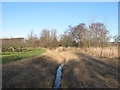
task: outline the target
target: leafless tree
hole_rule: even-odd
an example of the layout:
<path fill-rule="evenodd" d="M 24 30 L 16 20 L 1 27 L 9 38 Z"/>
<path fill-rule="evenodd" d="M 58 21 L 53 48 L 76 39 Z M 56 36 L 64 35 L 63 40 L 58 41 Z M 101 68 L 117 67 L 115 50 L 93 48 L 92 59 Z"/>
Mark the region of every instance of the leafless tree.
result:
<path fill-rule="evenodd" d="M 90 36 L 91 42 L 92 42 L 94 46 L 101 46 L 105 45 L 106 41 L 107 43 L 109 39 L 108 30 L 107 31 L 106 26 L 102 23 L 92 23 L 89 27 Z"/>
<path fill-rule="evenodd" d="M 74 42 L 78 43 L 79 46 L 84 46 L 87 40 L 88 36 L 88 30 L 85 23 L 81 23 L 78 25 L 73 27 L 69 26 L 69 32 L 68 32 L 71 37 L 72 37 L 73 41 L 76 41 Z"/>
<path fill-rule="evenodd" d="M 33 32 L 32 30 L 28 36 L 28 39 L 25 41 L 27 41 L 27 45 L 31 47 L 38 47 L 39 45 L 39 40 L 37 36 L 33 33 Z"/>
<path fill-rule="evenodd" d="M 55 29 L 51 30 L 43 29 L 45 30 L 42 30 L 40 37 L 40 45 L 46 47 L 56 47 L 58 45 L 57 34 L 56 36 L 57 33 Z"/>

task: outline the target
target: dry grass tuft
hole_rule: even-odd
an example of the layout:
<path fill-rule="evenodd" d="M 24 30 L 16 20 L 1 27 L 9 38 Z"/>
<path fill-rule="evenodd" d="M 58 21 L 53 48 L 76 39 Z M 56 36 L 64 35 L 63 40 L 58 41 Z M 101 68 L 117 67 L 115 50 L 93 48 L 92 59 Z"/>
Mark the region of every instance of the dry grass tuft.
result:
<path fill-rule="evenodd" d="M 55 49 L 57 50 L 56 51 L 62 52 L 60 51 L 65 51 L 65 48 L 63 47 L 59 47 Z"/>

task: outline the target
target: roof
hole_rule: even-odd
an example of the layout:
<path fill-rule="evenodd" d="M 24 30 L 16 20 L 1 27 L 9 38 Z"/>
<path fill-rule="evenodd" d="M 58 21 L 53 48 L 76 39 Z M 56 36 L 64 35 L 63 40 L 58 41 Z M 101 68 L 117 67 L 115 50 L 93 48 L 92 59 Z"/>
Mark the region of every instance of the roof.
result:
<path fill-rule="evenodd" d="M 25 38 L 1 38 L 0 40 L 23 40 Z"/>

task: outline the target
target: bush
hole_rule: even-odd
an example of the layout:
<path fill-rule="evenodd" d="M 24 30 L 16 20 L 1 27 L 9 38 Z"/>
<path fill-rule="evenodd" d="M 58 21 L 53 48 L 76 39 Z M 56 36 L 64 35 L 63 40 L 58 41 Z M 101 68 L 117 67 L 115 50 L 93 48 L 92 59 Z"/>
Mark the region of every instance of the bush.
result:
<path fill-rule="evenodd" d="M 7 51 L 14 52 L 16 50 L 12 47 L 9 47 Z"/>

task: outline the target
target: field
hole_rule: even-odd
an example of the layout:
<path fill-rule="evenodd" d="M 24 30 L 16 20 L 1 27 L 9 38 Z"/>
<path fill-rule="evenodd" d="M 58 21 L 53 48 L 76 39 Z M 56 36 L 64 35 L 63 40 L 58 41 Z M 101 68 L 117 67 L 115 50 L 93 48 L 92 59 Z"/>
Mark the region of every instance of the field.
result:
<path fill-rule="evenodd" d="M 69 47 L 67 48 L 61 47 L 60 47 L 56 49 L 51 50 L 49 49 L 48 48 L 46 53 L 37 57 L 27 59 L 23 60 L 17 60 L 14 62 L 3 64 L 2 70 L 3 74 L 3 88 L 51 88 L 53 87 L 55 78 L 56 70 L 62 61 L 64 56 L 66 60 L 65 64 L 63 68 L 62 73 L 61 88 L 117 88 L 120 84 L 118 81 L 120 78 L 120 76 L 117 74 L 120 73 L 118 62 L 118 54 L 115 54 L 114 57 L 112 55 L 110 59 L 106 56 L 105 55 L 106 51 L 104 49 L 103 54 L 103 55 L 101 58 L 100 53 L 100 48 L 94 52 L 94 56 L 92 53 L 87 53 L 92 51 L 89 50 L 94 50 L 90 48 L 88 49 L 73 48 Z M 112 50 L 111 48 L 110 50 L 111 52 L 107 52 L 108 55 L 111 55 Z M 114 50 L 114 47 L 110 47 L 113 48 Z M 113 51 L 116 52 L 118 51 Z"/>
<path fill-rule="evenodd" d="M 18 60 L 22 59 L 29 58 L 39 55 L 46 52 L 47 51 L 43 49 L 33 48 L 29 51 L 19 52 L 3 52 L 2 55 L 2 62 L 5 63 Z"/>
<path fill-rule="evenodd" d="M 31 3 L 17 3 L 12 2 L 8 3 L 3 3 L 2 8 L 3 6 L 3 19 L 0 19 L 3 21 L 3 25 L 2 29 L 4 29 L 0 37 L 0 55 L 1 59 L 0 70 L 2 87 L 3 89 L 10 88 L 49 88 L 57 90 L 57 89 L 72 88 L 83 88 L 90 89 L 99 88 L 103 89 L 109 88 L 107 89 L 114 88 L 119 89 L 120 85 L 120 53 L 119 54 L 120 48 L 120 35 L 118 32 L 118 25 L 117 21 L 118 17 L 116 17 L 118 13 L 118 7 L 117 9 L 119 3 L 115 2 L 111 3 L 95 2 L 90 3 L 80 2 L 79 3 L 73 2 L 62 3 L 54 2 L 47 3 L 43 2 Z"/>

